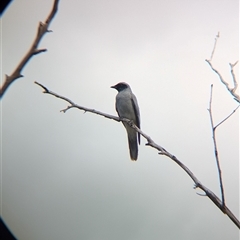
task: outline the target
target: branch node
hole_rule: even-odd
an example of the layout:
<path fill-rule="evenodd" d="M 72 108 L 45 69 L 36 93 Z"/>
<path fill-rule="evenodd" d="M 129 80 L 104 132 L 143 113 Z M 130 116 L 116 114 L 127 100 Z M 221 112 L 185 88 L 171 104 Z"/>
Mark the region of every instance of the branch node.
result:
<path fill-rule="evenodd" d="M 201 194 L 203 193 L 196 193 L 197 195 L 202 196 L 207 196 L 206 193 Z"/>
<path fill-rule="evenodd" d="M 48 50 L 46 49 L 34 49 L 33 54 L 34 55 L 36 55 L 40 53 L 45 52 Z"/>
<path fill-rule="evenodd" d="M 231 68 L 235 67 L 238 63 L 238 59 L 234 64 L 230 63 L 229 64 Z"/>

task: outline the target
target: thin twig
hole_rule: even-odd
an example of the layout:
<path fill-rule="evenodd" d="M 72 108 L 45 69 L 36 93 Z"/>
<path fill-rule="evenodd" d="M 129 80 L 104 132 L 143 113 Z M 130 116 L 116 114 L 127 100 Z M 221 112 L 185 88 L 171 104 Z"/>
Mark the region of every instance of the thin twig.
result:
<path fill-rule="evenodd" d="M 49 90 L 44 86 L 38 82 L 34 82 L 38 85 L 44 89 L 43 93 L 49 94 L 56 97 L 66 101 L 71 104 L 70 106 L 60 111 L 65 112 L 72 108 L 77 108 L 82 110 L 86 112 L 89 112 L 103 116 L 109 119 L 112 119 L 116 121 L 123 121 L 127 123 L 134 129 L 142 135 L 147 141 L 146 146 L 150 146 L 158 150 L 160 155 L 163 155 L 171 159 L 183 169 L 194 182 L 195 186 L 194 189 L 198 188 L 205 192 L 206 196 L 209 197 L 216 206 L 233 221 L 236 226 L 240 229 L 240 223 L 239 221 L 231 211 L 224 204 L 224 209 L 222 206 L 222 201 L 210 190 L 202 184 L 190 170 L 187 166 L 186 166 L 179 160 L 165 149 L 159 145 L 154 142 L 151 138 L 135 125 L 132 121 L 128 119 L 124 119 L 111 115 L 92 109 L 87 108 L 77 105 L 70 100 Z"/>
<path fill-rule="evenodd" d="M 49 26 L 56 13 L 57 13 L 59 0 L 54 0 L 54 3 L 51 11 L 44 23 L 40 22 L 38 27 L 37 34 L 34 41 L 33 41 L 32 45 L 26 54 L 20 62 L 16 68 L 10 76 L 6 75 L 5 76 L 5 80 L 0 90 L 0 99 L 1 99 L 8 88 L 14 81 L 24 76 L 21 73 L 23 69 L 31 58 L 35 55 L 47 51 L 46 49 L 38 49 L 38 46 L 41 40 L 45 33 L 50 32 L 48 29 Z"/>
<path fill-rule="evenodd" d="M 219 126 L 234 114 L 240 106 L 239 104 L 230 114 L 216 125 L 215 125 L 214 129 L 215 129 Z"/>
<path fill-rule="evenodd" d="M 229 63 L 231 69 L 231 73 L 233 80 L 234 88 L 233 86 L 232 92 L 235 93 L 236 89 L 237 91 L 238 85 L 235 75 L 234 71 L 234 67 L 238 64 L 238 61 L 237 61 L 233 64 Z"/>
<path fill-rule="evenodd" d="M 210 59 L 207 61 L 212 61 L 213 56 L 216 48 L 217 41 L 220 36 L 220 32 L 219 31 L 215 38 L 214 46 L 212 51 Z"/>
<path fill-rule="evenodd" d="M 223 184 L 221 170 L 220 163 L 218 155 L 218 152 L 216 140 L 216 127 L 214 127 L 214 125 L 212 113 L 212 99 L 213 85 L 212 83 L 211 88 L 210 95 L 209 108 L 208 110 L 210 115 L 210 119 L 212 131 L 212 135 L 214 146 L 214 152 L 217 165 L 219 180 L 221 193 L 222 201 L 221 207 L 224 211 L 225 207 L 225 200 Z"/>

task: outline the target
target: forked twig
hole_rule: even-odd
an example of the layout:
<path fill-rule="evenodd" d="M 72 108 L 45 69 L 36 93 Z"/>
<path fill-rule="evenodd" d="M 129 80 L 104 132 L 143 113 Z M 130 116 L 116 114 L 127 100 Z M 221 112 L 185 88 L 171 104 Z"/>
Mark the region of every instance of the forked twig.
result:
<path fill-rule="evenodd" d="M 238 85 L 234 72 L 234 68 L 238 63 L 238 61 L 237 61 L 233 64 L 229 63 L 231 69 L 231 73 L 233 80 L 233 88 L 231 88 L 227 82 L 224 79 L 220 73 L 217 69 L 213 67 L 212 62 L 211 64 L 214 55 L 217 43 L 218 38 L 220 37 L 220 33 L 218 31 L 218 34 L 216 36 L 213 49 L 211 55 L 210 59 L 209 60 L 207 59 L 205 60 L 209 65 L 213 71 L 217 74 L 220 80 L 224 85 L 227 89 L 229 93 L 233 96 L 236 101 L 240 103 L 240 96 L 236 93 L 237 87 L 238 89 Z"/>
<path fill-rule="evenodd" d="M 222 201 L 221 207 L 224 209 L 225 207 L 225 200 L 223 184 L 221 170 L 220 163 L 218 155 L 218 152 L 216 140 L 216 129 L 223 121 L 219 124 L 216 126 L 214 126 L 213 118 L 212 113 L 212 100 L 213 84 L 211 86 L 210 96 L 209 107 L 208 111 L 209 111 L 211 125 L 212 131 L 212 135 L 214 146 L 214 152 L 217 165 L 219 180 L 221 193 Z"/>

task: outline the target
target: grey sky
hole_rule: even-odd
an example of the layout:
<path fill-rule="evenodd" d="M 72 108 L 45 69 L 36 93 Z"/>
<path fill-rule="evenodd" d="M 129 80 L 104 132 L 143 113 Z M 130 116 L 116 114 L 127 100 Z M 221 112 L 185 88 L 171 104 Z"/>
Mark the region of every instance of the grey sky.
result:
<path fill-rule="evenodd" d="M 213 148 L 208 110 L 210 85 L 214 83 L 213 102 L 214 123 L 221 121 L 237 106 L 220 82 L 215 73 L 211 71 L 205 60 L 211 56 L 215 35 L 221 31 L 213 61 L 214 66 L 220 71 L 225 79 L 232 82 L 228 64 L 239 59 L 239 4 L 237 0 L 183 1 L 131 0 L 125 1 L 90 0 L 85 1 L 60 1 L 59 10 L 50 27 L 53 32 L 44 36 L 40 46 L 49 50 L 33 58 L 23 70 L 24 78 L 16 81 L 8 90 L 1 102 L 2 115 L 1 204 L 1 215 L 18 239 L 42 239 L 127 240 L 162 239 L 166 240 L 205 239 L 238 240 L 239 230 L 208 198 L 198 196 L 193 188 L 193 182 L 174 162 L 157 154 L 157 151 L 141 144 L 137 163 L 130 161 L 126 133 L 122 124 L 88 113 L 72 109 L 64 114 L 59 111 L 68 105 L 59 99 L 46 95 L 33 82 L 38 81 L 53 91 L 68 97 L 78 104 L 115 115 L 115 91 L 109 87 L 121 81 L 129 83 L 138 100 L 141 116 L 142 130 L 186 164 L 202 182 L 219 196 L 219 186 Z M 1 18 L 2 34 L 2 60 L 1 77 L 12 72 L 33 41 L 39 21 L 45 20 L 52 6 L 53 0 L 19 0 L 12 3 Z M 237 113 L 221 126 L 217 133 L 227 205 L 239 218 L 239 114 Z M 238 66 L 235 70 L 237 79 L 239 75 Z"/>

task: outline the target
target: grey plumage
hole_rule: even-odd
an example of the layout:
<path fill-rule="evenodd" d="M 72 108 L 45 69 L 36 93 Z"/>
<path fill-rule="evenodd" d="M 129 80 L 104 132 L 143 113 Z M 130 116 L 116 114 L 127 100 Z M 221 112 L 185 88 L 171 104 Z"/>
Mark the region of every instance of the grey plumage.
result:
<path fill-rule="evenodd" d="M 116 97 L 116 110 L 120 118 L 126 118 L 133 121 L 135 125 L 139 128 L 140 128 L 140 113 L 136 97 L 135 96 L 132 92 L 130 87 L 127 83 L 121 82 L 110 88 L 115 88 L 118 92 L 117 96 Z M 140 134 L 138 133 L 126 123 L 124 121 L 123 124 L 125 127 L 127 132 L 129 148 L 131 160 L 137 160 L 138 154 L 138 142 L 140 145 Z"/>

